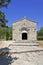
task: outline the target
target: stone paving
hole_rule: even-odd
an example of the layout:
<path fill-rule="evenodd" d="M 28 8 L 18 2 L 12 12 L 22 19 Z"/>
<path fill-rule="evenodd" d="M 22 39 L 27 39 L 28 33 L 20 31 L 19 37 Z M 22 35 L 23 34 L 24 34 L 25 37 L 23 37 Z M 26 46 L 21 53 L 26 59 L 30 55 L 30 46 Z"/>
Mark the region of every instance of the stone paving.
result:
<path fill-rule="evenodd" d="M 3 48 L 7 47 L 11 50 L 9 50 L 9 55 L 13 58 L 14 58 L 12 63 L 9 65 L 27 65 L 25 64 L 30 65 L 43 65 L 43 48 L 41 46 L 40 47 L 38 43 L 16 43 L 13 41 L 3 41 L 5 42 L 2 42 L 6 44 L 1 47 Z M 7 51 L 7 50 L 6 49 L 6 51 Z"/>

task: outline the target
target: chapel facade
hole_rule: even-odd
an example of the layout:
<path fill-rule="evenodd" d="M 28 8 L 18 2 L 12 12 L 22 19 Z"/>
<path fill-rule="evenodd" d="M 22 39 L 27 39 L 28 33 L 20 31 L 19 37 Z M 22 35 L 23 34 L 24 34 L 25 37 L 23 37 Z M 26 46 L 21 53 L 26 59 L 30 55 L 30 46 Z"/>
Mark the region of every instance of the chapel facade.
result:
<path fill-rule="evenodd" d="M 37 35 L 36 31 L 37 23 L 33 21 L 26 19 L 28 18 L 24 18 L 20 20 L 13 23 L 12 26 L 12 37 L 15 42 L 29 42 L 33 41 L 33 42 L 37 40 Z"/>

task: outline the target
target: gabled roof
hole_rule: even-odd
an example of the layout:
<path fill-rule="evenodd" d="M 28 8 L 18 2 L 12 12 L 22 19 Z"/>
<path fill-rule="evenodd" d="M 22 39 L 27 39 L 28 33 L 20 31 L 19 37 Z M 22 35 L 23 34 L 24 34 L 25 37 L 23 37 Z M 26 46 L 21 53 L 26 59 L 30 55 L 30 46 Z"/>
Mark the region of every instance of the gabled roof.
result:
<path fill-rule="evenodd" d="M 27 18 L 23 18 L 17 21 L 13 22 L 14 23 L 21 21 L 25 19 L 32 22 L 37 23 L 39 23 L 34 21 L 33 21 Z"/>

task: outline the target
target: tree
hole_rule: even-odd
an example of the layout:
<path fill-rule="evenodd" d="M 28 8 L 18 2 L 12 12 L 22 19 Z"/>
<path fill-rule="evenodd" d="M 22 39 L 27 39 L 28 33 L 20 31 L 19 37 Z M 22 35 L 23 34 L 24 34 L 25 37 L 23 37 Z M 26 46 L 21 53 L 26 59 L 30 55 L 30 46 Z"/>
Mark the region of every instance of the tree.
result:
<path fill-rule="evenodd" d="M 4 13 L 0 11 L 0 24 L 1 26 L 5 26 L 8 21 L 5 19 L 5 14 Z"/>
<path fill-rule="evenodd" d="M 0 24 L 1 26 L 5 26 L 6 24 L 6 22 L 8 22 L 5 17 L 5 14 L 4 13 L 0 11 Z M 9 4 L 11 0 L 0 0 L 0 8 L 6 7 L 4 8 L 8 7 L 8 3 Z"/>
<path fill-rule="evenodd" d="M 12 40 L 12 27 L 6 27 L 6 40 Z"/>
<path fill-rule="evenodd" d="M 6 29 L 5 31 L 6 27 L 6 23 L 9 21 L 5 18 L 5 16 L 4 12 L 0 11 L 0 38 L 3 38 L 3 35 L 5 38 Z M 9 3 L 10 3 L 11 0 L 0 0 L 0 8 L 4 8 L 3 7 L 7 8 Z"/>
<path fill-rule="evenodd" d="M 42 28 L 38 31 L 37 32 L 37 39 L 39 40 L 43 40 L 43 27 L 40 27 Z"/>
<path fill-rule="evenodd" d="M 9 4 L 11 0 L 0 0 L 0 8 L 4 7 L 8 7 L 8 3 Z"/>

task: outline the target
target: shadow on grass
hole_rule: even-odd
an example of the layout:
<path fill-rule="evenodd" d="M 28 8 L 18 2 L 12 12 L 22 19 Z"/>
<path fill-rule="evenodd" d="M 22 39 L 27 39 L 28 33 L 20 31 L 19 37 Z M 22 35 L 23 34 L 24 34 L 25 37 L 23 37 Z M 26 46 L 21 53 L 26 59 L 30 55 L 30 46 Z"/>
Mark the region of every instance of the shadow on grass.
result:
<path fill-rule="evenodd" d="M 17 61 L 16 60 L 19 58 L 15 57 L 13 59 L 9 53 L 9 48 L 1 48 L 0 51 L 0 65 L 8 65 L 14 62 L 13 60 Z"/>

